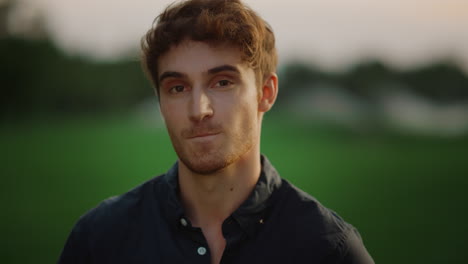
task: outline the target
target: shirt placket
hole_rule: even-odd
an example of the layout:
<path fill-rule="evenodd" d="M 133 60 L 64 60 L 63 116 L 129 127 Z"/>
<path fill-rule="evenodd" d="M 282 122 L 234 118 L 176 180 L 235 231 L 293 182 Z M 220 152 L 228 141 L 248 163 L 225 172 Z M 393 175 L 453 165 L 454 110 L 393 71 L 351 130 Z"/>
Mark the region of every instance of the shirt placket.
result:
<path fill-rule="evenodd" d="M 181 216 L 178 221 L 179 231 L 183 238 L 183 247 L 186 255 L 190 257 L 190 263 L 211 263 L 211 256 L 207 242 L 205 238 L 201 229 L 197 227 L 193 227 L 189 219 L 185 216 Z"/>

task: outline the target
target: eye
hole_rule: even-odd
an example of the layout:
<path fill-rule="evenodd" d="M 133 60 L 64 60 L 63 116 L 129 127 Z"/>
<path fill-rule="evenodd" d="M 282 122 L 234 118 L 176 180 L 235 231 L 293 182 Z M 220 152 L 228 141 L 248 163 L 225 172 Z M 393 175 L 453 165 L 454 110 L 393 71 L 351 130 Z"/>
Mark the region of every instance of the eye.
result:
<path fill-rule="evenodd" d="M 233 84 L 234 83 L 228 80 L 224 79 L 222 80 L 217 81 L 215 85 L 213 86 L 216 87 L 227 87 Z"/>
<path fill-rule="evenodd" d="M 170 93 L 174 94 L 184 92 L 186 88 L 184 87 L 186 86 L 180 85 L 176 85 L 172 87 L 171 87 L 169 91 Z"/>

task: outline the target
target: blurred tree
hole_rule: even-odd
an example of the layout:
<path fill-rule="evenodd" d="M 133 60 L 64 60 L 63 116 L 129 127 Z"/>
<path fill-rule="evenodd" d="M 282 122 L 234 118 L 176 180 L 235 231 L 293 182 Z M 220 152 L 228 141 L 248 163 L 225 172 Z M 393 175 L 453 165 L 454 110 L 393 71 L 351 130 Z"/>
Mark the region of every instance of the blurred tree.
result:
<path fill-rule="evenodd" d="M 282 105 L 289 100 L 294 95 L 306 92 L 309 90 L 314 88 L 314 84 L 318 82 L 322 82 L 325 80 L 331 81 L 329 74 L 324 73 L 313 66 L 302 62 L 292 62 L 280 68 L 279 75 L 279 87 L 281 96 L 278 97 L 278 101 L 280 105 Z"/>
<path fill-rule="evenodd" d="M 6 37 L 7 33 L 7 23 L 8 15 L 10 11 L 11 7 L 11 1 L 9 0 L 4 0 L 2 1 L 0 0 L 0 38 Z"/>
<path fill-rule="evenodd" d="M 340 73 L 323 72 L 315 68 L 303 63 L 291 63 L 284 66 L 280 72 L 280 102 L 287 101 L 295 95 L 302 93 L 306 90 L 315 89 L 318 83 L 327 84 L 349 90 L 353 94 L 359 96 L 362 100 L 373 101 L 375 96 L 381 94 L 383 90 L 397 83 L 400 89 L 404 88 L 410 90 L 414 94 L 422 96 L 435 102 L 448 103 L 464 102 L 468 101 L 468 76 L 456 64 L 449 62 L 439 62 L 419 68 L 405 71 L 398 71 L 376 60 L 369 60 L 357 64 L 351 67 L 347 71 Z"/>
<path fill-rule="evenodd" d="M 95 62 L 77 57 L 69 57 L 60 52 L 49 40 L 31 40 L 11 37 L 0 41 L 0 55 L 2 59 L 0 81 L 3 88 L 0 110 L 5 115 L 30 114 L 36 112 L 74 112 L 109 111 L 131 106 L 138 103 L 148 96 L 153 96 L 153 91 L 141 70 L 138 60 L 127 60 L 111 63 Z"/>
<path fill-rule="evenodd" d="M 399 79 L 395 71 L 377 60 L 369 60 L 352 66 L 350 70 L 341 74 L 338 78 L 338 82 L 345 88 L 350 90 L 354 94 L 366 99 L 370 100 L 372 96 L 379 93 L 379 89 L 387 83 L 392 83 Z"/>
<path fill-rule="evenodd" d="M 423 96 L 436 102 L 445 103 L 468 102 L 468 76 L 456 65 L 449 61 L 443 61 L 406 72 L 402 72 L 400 75 L 401 80 L 407 84 L 414 92 Z"/>

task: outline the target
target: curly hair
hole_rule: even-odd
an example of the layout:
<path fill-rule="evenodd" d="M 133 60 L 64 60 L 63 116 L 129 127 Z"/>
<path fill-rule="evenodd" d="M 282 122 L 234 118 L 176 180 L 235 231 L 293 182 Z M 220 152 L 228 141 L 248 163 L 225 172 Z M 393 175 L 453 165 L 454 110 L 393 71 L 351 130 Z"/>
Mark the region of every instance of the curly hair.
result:
<path fill-rule="evenodd" d="M 277 54 L 275 44 L 275 38 L 271 27 L 254 11 L 239 0 L 188 0 L 174 3 L 170 5 L 155 19 L 151 28 L 143 37 L 141 42 L 142 52 L 142 67 L 155 87 L 159 96 L 158 67 L 158 59 L 173 46 L 176 46 L 186 39 L 196 41 L 207 42 L 211 44 L 229 44 L 240 48 L 243 61 L 247 62 L 254 71 L 256 76 L 257 86 L 259 87 L 267 75 L 276 71 L 277 61 Z"/>

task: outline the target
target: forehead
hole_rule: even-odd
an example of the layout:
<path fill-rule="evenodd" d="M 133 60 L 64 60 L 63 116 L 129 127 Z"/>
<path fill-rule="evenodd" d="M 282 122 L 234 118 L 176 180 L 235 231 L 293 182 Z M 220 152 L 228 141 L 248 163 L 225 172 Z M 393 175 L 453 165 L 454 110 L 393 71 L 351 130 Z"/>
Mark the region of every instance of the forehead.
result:
<path fill-rule="evenodd" d="M 242 59 L 242 54 L 239 48 L 224 44 L 216 45 L 203 42 L 186 40 L 176 46 L 171 47 L 168 52 L 167 52 L 160 57 L 158 61 L 158 74 L 160 75 L 166 71 L 175 71 L 189 74 L 206 73 L 209 69 L 223 65 L 232 65 L 247 70 L 248 66 Z"/>

